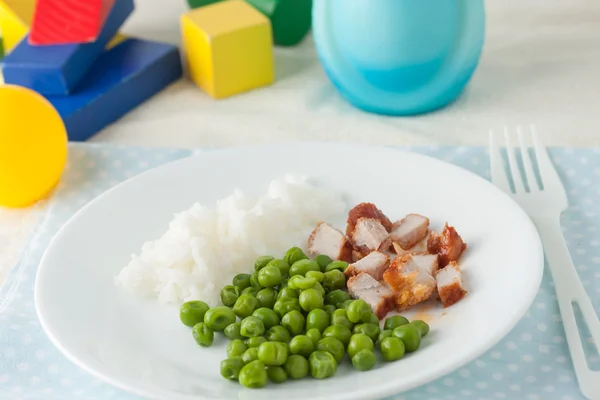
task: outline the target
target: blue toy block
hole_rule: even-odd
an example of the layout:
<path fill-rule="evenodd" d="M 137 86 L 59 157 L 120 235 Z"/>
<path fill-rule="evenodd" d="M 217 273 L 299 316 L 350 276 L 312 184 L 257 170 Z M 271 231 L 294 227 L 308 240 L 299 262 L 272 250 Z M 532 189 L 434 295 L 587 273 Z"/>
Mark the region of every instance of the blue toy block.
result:
<path fill-rule="evenodd" d="M 78 87 L 76 92 L 69 96 L 45 96 L 58 111 L 64 121 L 70 141 L 84 141 L 134 108 L 182 76 L 182 68 L 179 50 L 176 46 L 136 39 L 128 39 L 100 56 Z"/>
<path fill-rule="evenodd" d="M 6 83 L 24 86 L 45 95 L 67 95 L 73 91 L 93 64 L 104 51 L 106 46 L 115 35 L 135 8 L 134 0 L 116 0 L 96 41 L 91 43 L 43 46 L 34 46 L 28 43 L 28 36 L 24 37 L 21 41 L 3 61 L 3 74 Z"/>

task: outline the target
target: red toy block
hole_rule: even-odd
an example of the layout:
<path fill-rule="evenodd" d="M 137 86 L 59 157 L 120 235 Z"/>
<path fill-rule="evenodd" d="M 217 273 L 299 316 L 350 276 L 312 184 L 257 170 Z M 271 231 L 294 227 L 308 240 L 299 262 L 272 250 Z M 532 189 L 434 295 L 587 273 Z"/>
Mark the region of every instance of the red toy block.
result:
<path fill-rule="evenodd" d="M 57 45 L 79 43 L 88 43 L 96 40 L 113 5 L 116 0 L 38 0 L 33 18 L 29 39 L 30 45 Z"/>

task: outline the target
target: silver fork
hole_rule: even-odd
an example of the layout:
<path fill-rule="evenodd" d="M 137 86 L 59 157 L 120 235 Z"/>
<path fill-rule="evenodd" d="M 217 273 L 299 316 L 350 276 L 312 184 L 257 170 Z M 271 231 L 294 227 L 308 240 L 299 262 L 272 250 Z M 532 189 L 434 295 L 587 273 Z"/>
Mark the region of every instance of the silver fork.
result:
<path fill-rule="evenodd" d="M 574 368 L 581 391 L 588 399 L 600 399 L 600 371 L 592 371 L 587 363 L 573 308 L 575 303 L 579 306 L 596 346 L 600 343 L 600 322 L 579 278 L 569 253 L 560 225 L 560 215 L 569 205 L 564 187 L 552 163 L 533 126 L 530 126 L 531 136 L 542 186 L 540 187 L 534 174 L 534 163 L 529 154 L 521 127 L 517 127 L 518 149 L 513 148 L 510 132 L 505 127 L 504 140 L 508 158 L 508 165 L 515 190 L 511 190 L 495 134 L 490 131 L 490 157 L 492 181 L 495 185 L 510 195 L 528 214 L 536 226 L 542 240 L 546 257 L 553 279 L 561 315 Z M 526 179 L 521 179 L 514 151 L 520 151 Z M 528 191 L 524 188 L 527 183 Z"/>

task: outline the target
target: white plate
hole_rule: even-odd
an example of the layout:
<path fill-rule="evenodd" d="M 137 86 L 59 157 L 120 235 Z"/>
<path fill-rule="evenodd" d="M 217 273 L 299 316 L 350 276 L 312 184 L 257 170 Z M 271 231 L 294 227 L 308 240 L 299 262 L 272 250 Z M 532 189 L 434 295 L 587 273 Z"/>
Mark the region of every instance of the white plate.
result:
<path fill-rule="evenodd" d="M 527 216 L 513 201 L 484 179 L 457 167 L 423 156 L 385 148 L 335 144 L 294 144 L 210 151 L 154 169 L 119 185 L 88 204 L 61 229 L 48 248 L 39 268 L 35 290 L 35 303 L 43 327 L 54 344 L 74 363 L 115 386 L 151 398 L 182 399 L 200 398 L 219 399 L 370 399 L 386 396 L 418 386 L 450 372 L 485 352 L 509 332 L 528 309 L 539 287 L 543 269 L 543 253 L 537 232 Z M 445 310 L 437 305 L 406 314 L 410 318 L 416 313 L 430 320 L 431 332 L 423 341 L 421 349 L 398 362 L 383 364 L 368 372 L 356 372 L 346 361 L 334 378 L 320 381 L 307 379 L 251 390 L 223 379 L 219 373 L 219 363 L 225 356 L 226 340 L 216 340 L 213 347 L 206 349 L 196 346 L 188 328 L 179 323 L 177 307 L 158 306 L 154 301 L 137 299 L 114 286 L 113 278 L 144 242 L 162 235 L 174 213 L 186 209 L 197 201 L 210 205 L 238 188 L 254 194 L 264 193 L 270 180 L 282 177 L 285 173 L 302 174 L 314 178 L 320 184 L 342 191 L 347 197 L 349 206 L 365 201 L 375 202 L 392 220 L 413 212 L 430 216 L 433 228 L 441 228 L 446 221 L 455 226 L 469 246 L 462 263 L 469 294 L 464 300 Z M 344 221 L 332 221 L 344 230 Z"/>

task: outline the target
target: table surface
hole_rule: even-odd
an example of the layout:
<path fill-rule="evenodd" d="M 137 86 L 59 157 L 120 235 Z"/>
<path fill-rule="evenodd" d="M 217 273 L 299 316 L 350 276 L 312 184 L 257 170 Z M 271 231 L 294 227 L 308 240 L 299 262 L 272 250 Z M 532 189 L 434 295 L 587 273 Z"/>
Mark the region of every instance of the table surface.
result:
<path fill-rule="evenodd" d="M 294 140 L 338 140 L 389 145 L 486 145 L 489 130 L 535 122 L 547 145 L 597 147 L 600 143 L 599 98 L 600 86 L 600 2 L 593 0 L 570 2 L 563 0 L 497 0 L 486 1 L 487 13 L 486 41 L 480 64 L 467 90 L 461 98 L 449 107 L 427 115 L 399 118 L 378 116 L 357 110 L 341 99 L 328 80 L 318 61 L 312 38 L 308 37 L 299 47 L 275 49 L 277 82 L 270 87 L 218 101 L 212 99 L 186 80 L 178 82 L 94 137 L 92 142 L 153 146 L 197 147 L 230 146 Z M 136 0 L 137 9 L 122 31 L 134 36 L 179 44 L 179 16 L 187 10 L 185 0 Z M 0 210 L 0 282 L 17 257 L 37 218 L 33 210 Z"/>

